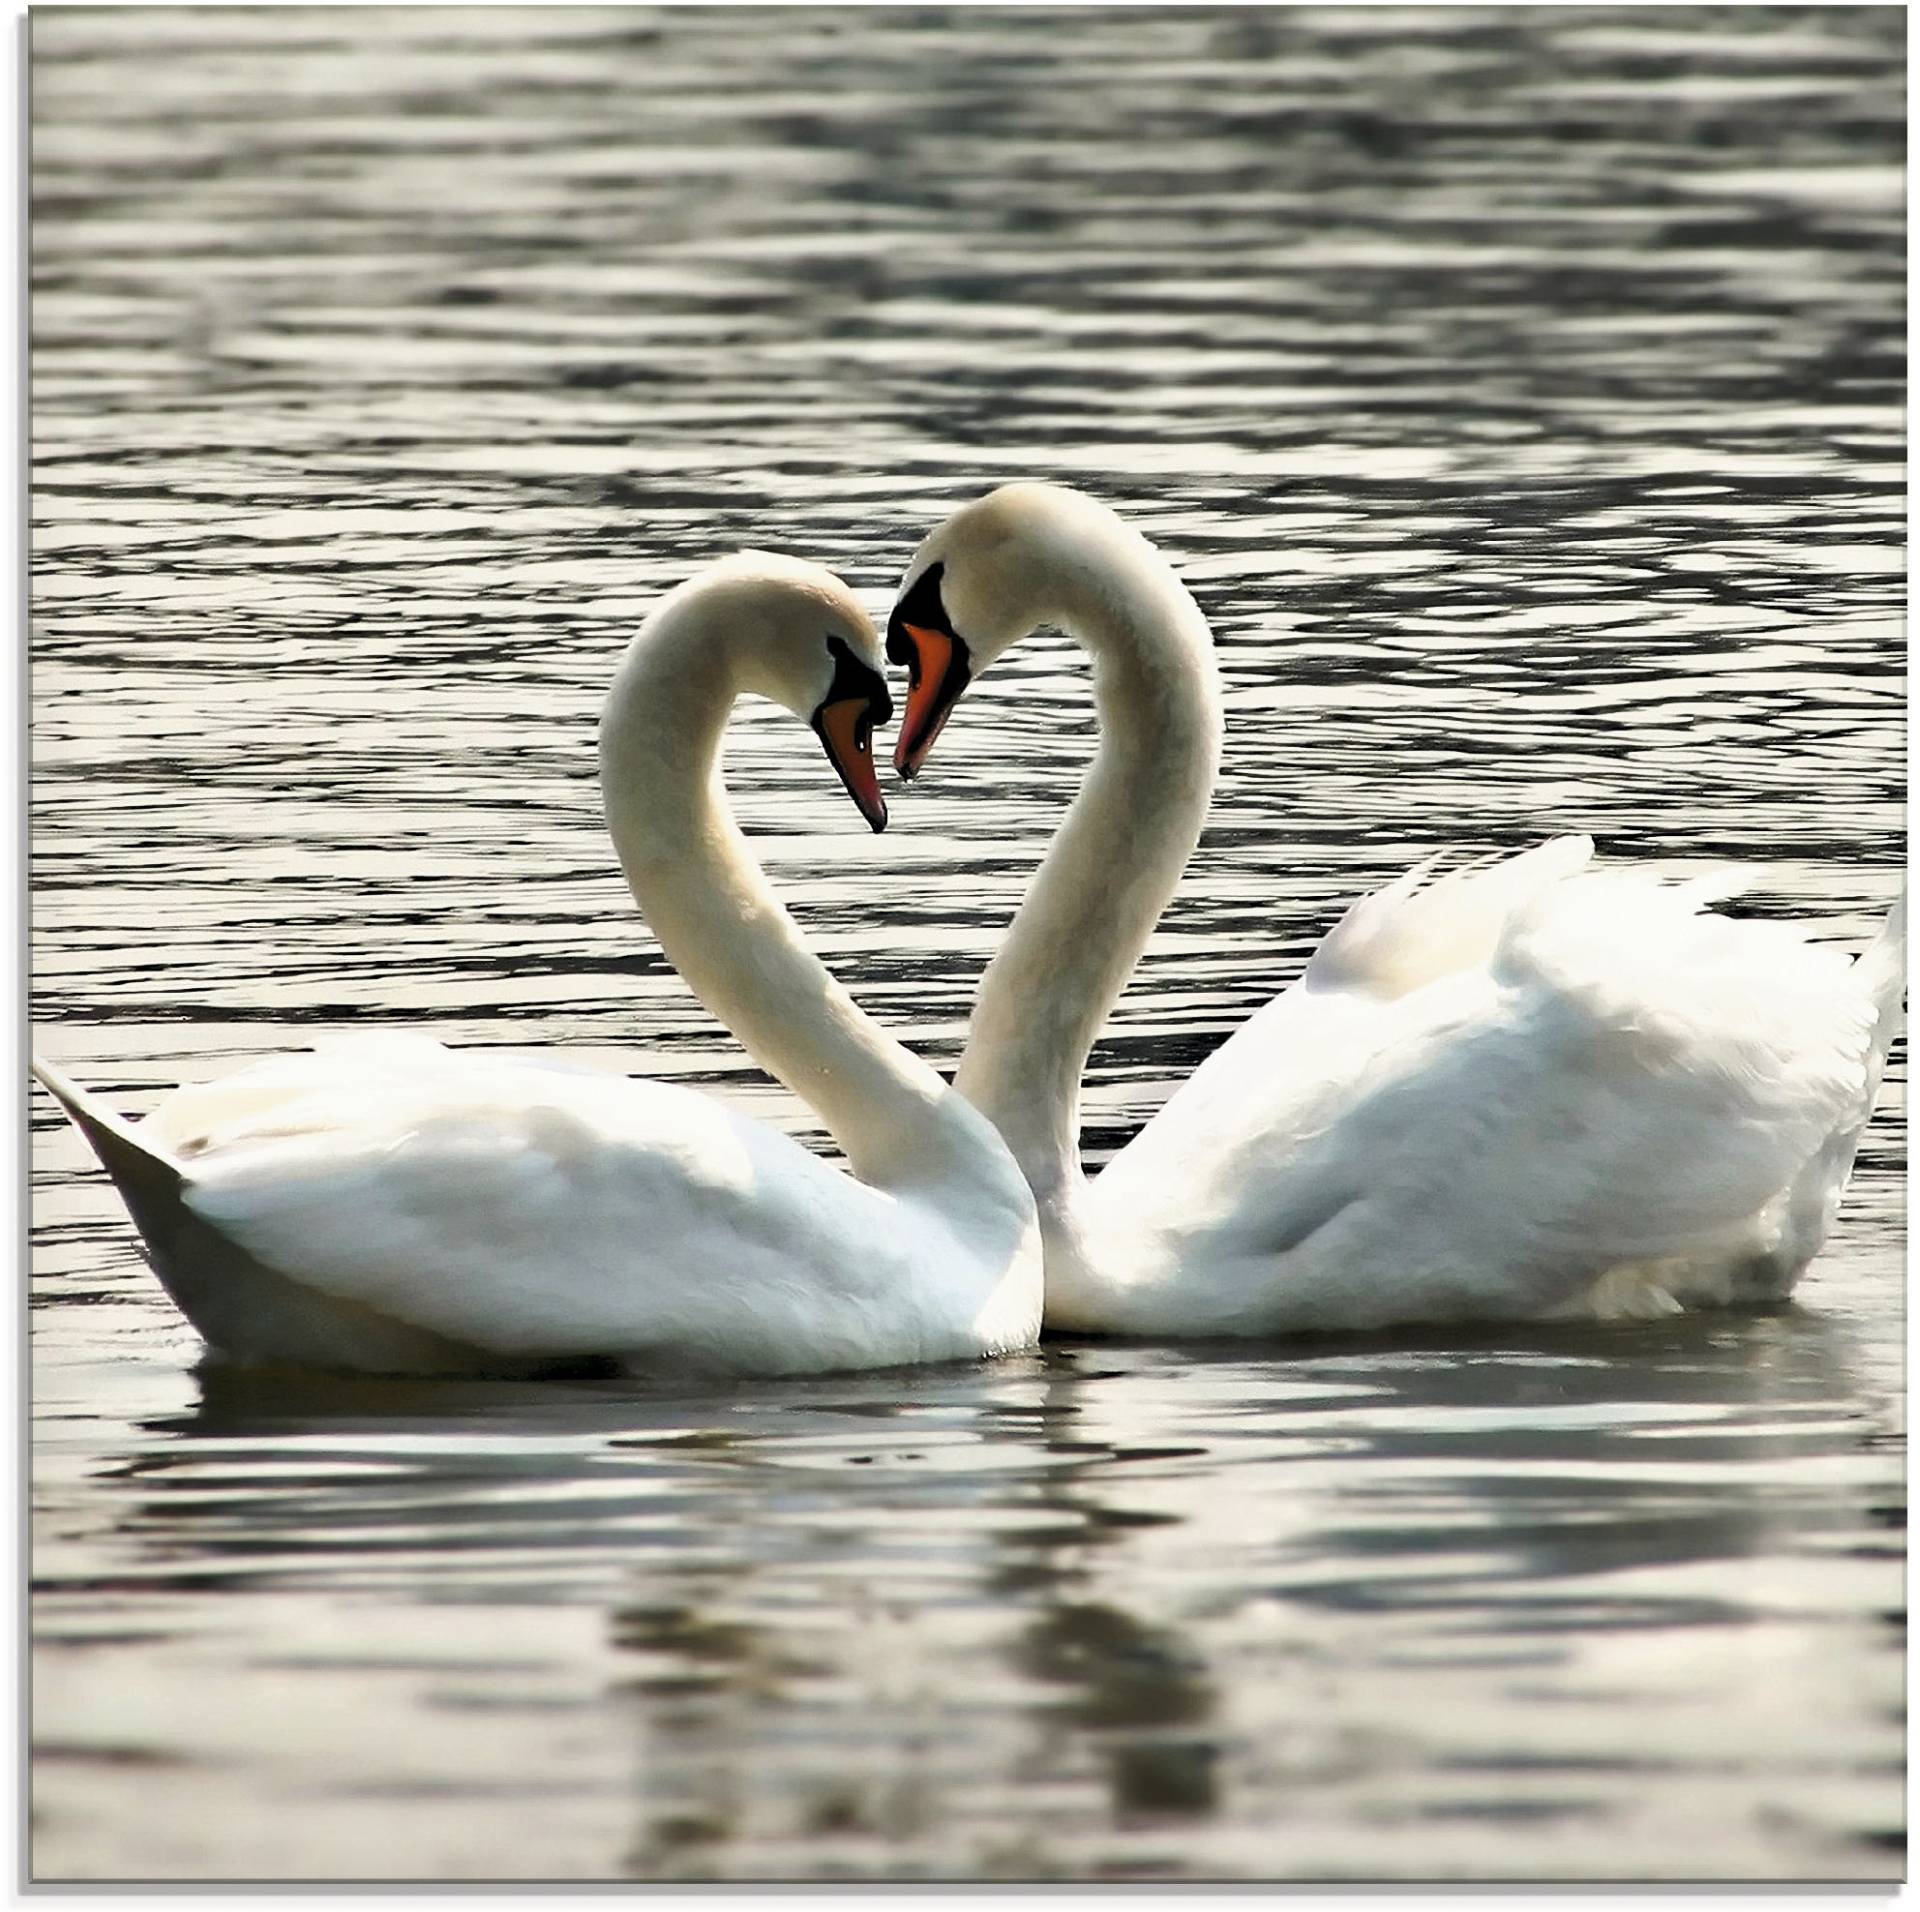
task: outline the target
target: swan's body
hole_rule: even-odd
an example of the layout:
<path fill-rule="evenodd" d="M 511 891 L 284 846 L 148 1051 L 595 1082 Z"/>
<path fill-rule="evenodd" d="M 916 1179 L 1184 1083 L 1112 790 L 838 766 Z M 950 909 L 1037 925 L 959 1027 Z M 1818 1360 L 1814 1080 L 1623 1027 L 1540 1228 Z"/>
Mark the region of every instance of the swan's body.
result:
<path fill-rule="evenodd" d="M 1791 927 L 1707 915 L 1685 889 L 1636 872 L 1587 874 L 1590 843 L 1566 837 L 1486 869 L 1375 897 L 1377 943 L 1331 934 L 1300 979 L 1216 1051 L 1084 1193 L 1080 1219 L 1094 1324 L 1143 1331 L 1246 1332 L 1488 1317 L 1643 1313 L 1784 1296 L 1828 1233 L 1895 1024 L 1900 975 L 1897 936 L 1864 961 L 1804 942 Z M 1418 959 L 1434 931 L 1450 946 L 1427 974 Z M 1071 1317 L 1076 1284 L 1069 1280 L 1055 1312 Z"/>
<path fill-rule="evenodd" d="M 1197 839 L 1218 754 L 1218 701 L 1209 636 L 1198 609 L 1158 554 L 1093 501 L 1046 486 L 1012 485 L 963 510 L 921 548 L 895 614 L 890 648 L 915 666 L 897 762 L 914 773 L 955 700 L 941 678 L 956 657 L 964 682 L 1036 623 L 1057 622 L 1093 653 L 1103 734 L 1098 758 L 981 987 L 957 1084 L 1006 1134 L 1041 1203 L 1050 1326 L 1127 1332 L 1251 1334 L 1477 1318 L 1635 1312 L 1783 1295 L 1825 1238 L 1898 1021 L 1904 951 L 1899 911 L 1864 959 L 1808 944 L 1797 928 L 1706 914 L 1704 888 L 1589 868 L 1591 844 L 1576 837 L 1427 883 L 1425 866 L 1351 908 L 1295 983 L 1237 1032 L 1091 1182 L 1078 1166 L 1078 1082 L 1093 1040 Z"/>
<path fill-rule="evenodd" d="M 716 769 L 721 730 L 738 691 L 755 689 L 813 717 L 857 801 L 883 821 L 866 742 L 872 702 L 884 713 L 871 626 L 841 585 L 813 567 L 758 557 L 717 566 L 667 599 L 630 647 L 601 724 L 602 779 L 610 828 L 635 895 L 671 960 L 763 1064 L 814 1105 L 849 1156 L 851 1175 L 709 1097 L 676 1086 L 448 1051 L 423 1038 L 377 1037 L 265 1063 L 218 1082 L 180 1089 L 137 1128 L 122 1123 L 45 1065 L 38 1068 L 118 1182 L 164 1285 L 212 1346 L 226 1355 L 382 1371 L 499 1370 L 607 1356 L 630 1364 L 775 1374 L 987 1355 L 1028 1344 L 1039 1328 L 1040 1252 L 1032 1200 L 1006 1147 L 966 1102 L 867 1020 L 806 949 L 728 816 Z"/>

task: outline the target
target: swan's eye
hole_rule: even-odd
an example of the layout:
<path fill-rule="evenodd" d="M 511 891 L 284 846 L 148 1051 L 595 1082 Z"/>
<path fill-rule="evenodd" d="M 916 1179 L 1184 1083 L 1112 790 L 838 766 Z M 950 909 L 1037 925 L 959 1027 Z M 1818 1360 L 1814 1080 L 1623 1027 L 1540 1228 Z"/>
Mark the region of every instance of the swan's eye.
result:
<path fill-rule="evenodd" d="M 863 700 L 868 708 L 869 737 L 872 724 L 889 722 L 893 714 L 891 694 L 881 673 L 857 656 L 845 640 L 836 634 L 829 634 L 825 640 L 829 656 L 834 664 L 833 678 L 818 708 L 855 699 Z"/>
<path fill-rule="evenodd" d="M 898 599 L 889 622 L 886 654 L 894 664 L 908 666 L 911 684 L 918 684 L 922 669 L 922 659 L 908 632 L 909 625 L 935 631 L 951 638 L 955 635 L 942 598 L 943 563 L 932 564 Z"/>

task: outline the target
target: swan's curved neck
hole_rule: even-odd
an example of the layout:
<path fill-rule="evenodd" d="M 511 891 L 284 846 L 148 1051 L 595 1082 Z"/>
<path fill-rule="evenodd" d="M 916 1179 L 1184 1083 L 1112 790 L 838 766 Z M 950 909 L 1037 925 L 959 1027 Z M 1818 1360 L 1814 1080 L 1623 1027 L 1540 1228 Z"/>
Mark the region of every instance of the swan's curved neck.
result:
<path fill-rule="evenodd" d="M 1093 767 L 1038 871 L 1000 951 L 983 977 L 956 1086 L 999 1128 L 1043 1204 L 1079 1183 L 1079 1085 L 1094 1040 L 1178 882 L 1201 831 L 1219 761 L 1220 721 L 1212 636 L 1198 607 L 1169 567 L 1144 541 L 1129 540 L 1102 554 L 1099 567 L 1061 590 L 1052 615 L 1091 654 L 1101 737 Z"/>
<path fill-rule="evenodd" d="M 949 1166 L 957 1139 L 952 1096 L 941 1078 L 871 1022 L 808 948 L 750 851 L 727 806 L 719 768 L 721 741 L 736 690 L 723 639 L 708 631 L 656 627 L 631 647 L 607 702 L 600 731 L 601 781 L 609 829 L 632 892 L 668 959 L 709 1009 L 736 1034 L 750 1056 L 815 1109 L 861 1179 L 883 1185 L 918 1180 Z"/>

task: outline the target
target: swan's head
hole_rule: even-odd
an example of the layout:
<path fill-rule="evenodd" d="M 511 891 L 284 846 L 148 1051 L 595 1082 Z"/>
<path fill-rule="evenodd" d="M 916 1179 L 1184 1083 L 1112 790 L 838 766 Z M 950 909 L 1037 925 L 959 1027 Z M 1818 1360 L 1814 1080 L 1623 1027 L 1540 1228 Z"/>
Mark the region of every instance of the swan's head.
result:
<path fill-rule="evenodd" d="M 1008 484 L 961 508 L 923 542 L 908 569 L 888 626 L 887 655 L 910 672 L 906 714 L 896 745 L 895 768 L 904 779 L 916 775 L 965 689 L 1007 648 L 1042 624 L 1076 622 L 1105 587 L 1102 557 L 1117 541 L 1141 542 L 1105 505 L 1064 487 L 1025 481 Z"/>
<path fill-rule="evenodd" d="M 820 566 L 780 555 L 751 551 L 717 562 L 678 588 L 667 602 L 697 613 L 725 651 L 735 692 L 759 694 L 795 713 L 814 730 L 852 799 L 875 832 L 884 830 L 888 816 L 872 757 L 873 729 L 892 720 L 892 700 L 884 677 L 880 638 L 869 616 L 840 579 Z"/>

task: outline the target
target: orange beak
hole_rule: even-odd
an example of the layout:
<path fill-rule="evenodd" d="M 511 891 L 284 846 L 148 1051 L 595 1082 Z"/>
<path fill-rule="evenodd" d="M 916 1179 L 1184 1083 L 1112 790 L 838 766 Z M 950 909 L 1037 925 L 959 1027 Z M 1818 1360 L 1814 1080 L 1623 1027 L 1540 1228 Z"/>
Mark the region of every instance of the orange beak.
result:
<path fill-rule="evenodd" d="M 814 726 L 847 791 L 876 834 L 886 829 L 887 812 L 871 750 L 873 719 L 872 705 L 866 697 L 858 696 L 823 704 L 814 717 Z"/>
<path fill-rule="evenodd" d="M 965 644 L 953 633 L 902 621 L 895 628 L 908 642 L 909 686 L 905 718 L 897 741 L 894 760 L 897 772 L 909 781 L 918 773 L 970 679 L 971 673 Z"/>

